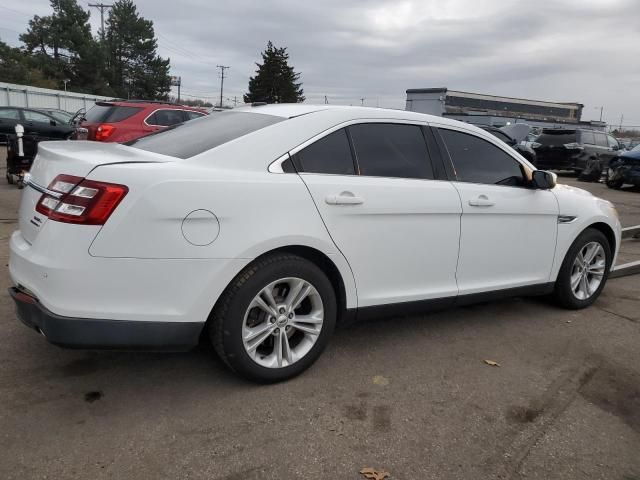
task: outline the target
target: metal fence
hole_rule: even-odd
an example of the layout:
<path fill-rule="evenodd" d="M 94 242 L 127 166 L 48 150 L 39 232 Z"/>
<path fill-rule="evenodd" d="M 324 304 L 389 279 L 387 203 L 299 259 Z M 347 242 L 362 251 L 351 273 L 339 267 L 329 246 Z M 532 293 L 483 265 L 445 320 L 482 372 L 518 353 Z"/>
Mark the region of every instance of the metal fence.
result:
<path fill-rule="evenodd" d="M 97 101 L 109 100 L 112 98 L 68 91 L 55 90 L 15 84 L 0 82 L 0 106 L 12 106 L 36 108 L 45 108 L 60 109 L 73 113 L 82 108 L 88 109 L 94 105 Z"/>

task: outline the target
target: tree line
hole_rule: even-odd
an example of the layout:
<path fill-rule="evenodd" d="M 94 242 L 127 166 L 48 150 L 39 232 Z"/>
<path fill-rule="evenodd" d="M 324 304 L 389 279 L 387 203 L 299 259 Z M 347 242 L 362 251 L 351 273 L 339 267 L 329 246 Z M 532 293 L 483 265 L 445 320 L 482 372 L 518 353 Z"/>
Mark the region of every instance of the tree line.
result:
<path fill-rule="evenodd" d="M 65 83 L 71 91 L 120 98 L 175 100 L 169 96 L 171 88 L 170 59 L 159 56 L 157 52 L 158 44 L 154 30 L 153 22 L 140 16 L 132 0 L 117 0 L 109 11 L 103 31 L 94 36 L 89 22 L 90 12 L 83 9 L 76 0 L 50 0 L 52 14 L 45 16 L 35 16 L 29 21 L 26 32 L 20 35 L 21 47 L 12 47 L 0 40 L 0 81 L 46 88 L 61 89 Z M 289 55 L 286 48 L 277 48 L 270 40 L 262 54 L 262 63 L 256 63 L 256 74 L 251 78 L 244 99 L 246 103 L 261 102 L 272 103 L 301 102 L 305 99 L 299 75 L 289 63 Z M 192 104 L 205 104 L 198 100 L 191 100 Z"/>
<path fill-rule="evenodd" d="M 51 0 L 52 15 L 35 16 L 29 21 L 26 32 L 19 37 L 23 44 L 21 48 L 11 47 L 0 40 L 0 80 L 8 82 L 60 90 L 66 80 L 72 91 L 122 98 L 155 99 L 166 99 L 170 91 L 170 60 L 157 55 L 157 42 L 154 32 L 153 22 L 140 16 L 132 0 L 116 0 L 105 21 L 105 31 L 94 37 L 89 23 L 90 13 L 86 11 L 74 0 Z"/>

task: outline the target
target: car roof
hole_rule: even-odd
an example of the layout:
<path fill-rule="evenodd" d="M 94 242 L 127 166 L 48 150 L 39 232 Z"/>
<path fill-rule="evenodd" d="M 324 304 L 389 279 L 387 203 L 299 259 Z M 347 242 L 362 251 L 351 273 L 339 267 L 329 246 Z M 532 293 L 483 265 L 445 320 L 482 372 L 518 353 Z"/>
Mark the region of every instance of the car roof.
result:
<path fill-rule="evenodd" d="M 302 103 L 285 103 L 281 104 L 274 104 L 238 107 L 230 111 L 257 113 L 276 116 L 284 118 L 293 118 L 304 115 L 320 112 L 329 115 L 333 114 L 339 120 L 359 119 L 390 119 L 436 123 L 442 125 L 463 125 L 473 130 L 480 130 L 476 126 L 443 117 L 397 109 L 389 109 L 372 107 L 334 105 L 318 105 Z"/>
<path fill-rule="evenodd" d="M 108 106 L 127 106 L 145 108 L 166 108 L 170 109 L 193 110 L 206 112 L 206 108 L 200 107 L 195 107 L 167 102 L 138 100 L 113 100 L 109 101 L 100 101 L 96 102 L 97 105 Z"/>

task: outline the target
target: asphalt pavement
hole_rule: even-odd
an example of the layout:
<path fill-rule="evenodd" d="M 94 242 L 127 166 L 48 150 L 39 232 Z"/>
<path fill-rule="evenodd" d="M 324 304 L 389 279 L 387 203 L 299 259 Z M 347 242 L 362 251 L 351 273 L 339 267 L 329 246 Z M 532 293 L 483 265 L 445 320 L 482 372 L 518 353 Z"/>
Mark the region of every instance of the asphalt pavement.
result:
<path fill-rule="evenodd" d="M 543 299 L 511 299 L 407 318 L 389 318 L 340 329 L 319 361 L 300 377 L 279 385 L 258 386 L 236 378 L 206 346 L 185 354 L 90 352 L 59 349 L 19 323 L 6 290 L 10 283 L 7 270 L 9 234 L 15 229 L 20 191 L 3 183 L 0 187 L 0 340 L 0 479 L 29 479 L 358 479 L 365 466 L 390 472 L 392 479 L 640 479 L 640 275 L 610 280 L 595 306 L 578 312 L 559 309 Z M 640 224 L 640 190 L 611 191 L 601 184 L 583 184 L 564 176 L 560 180 L 589 189 L 617 204 L 625 226 Z M 629 243 L 628 253 L 631 257 L 638 243 Z"/>

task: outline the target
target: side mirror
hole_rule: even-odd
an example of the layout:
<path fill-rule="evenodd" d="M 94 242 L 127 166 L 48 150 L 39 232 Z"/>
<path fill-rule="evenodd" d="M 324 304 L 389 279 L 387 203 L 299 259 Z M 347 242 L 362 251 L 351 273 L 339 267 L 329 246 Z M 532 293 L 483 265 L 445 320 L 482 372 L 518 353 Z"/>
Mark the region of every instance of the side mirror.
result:
<path fill-rule="evenodd" d="M 551 189 L 555 187 L 557 182 L 557 175 L 551 172 L 542 170 L 535 170 L 532 175 L 532 181 L 534 188 L 539 189 Z"/>

